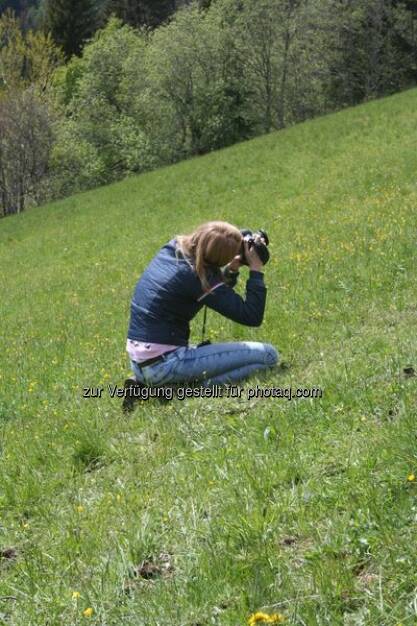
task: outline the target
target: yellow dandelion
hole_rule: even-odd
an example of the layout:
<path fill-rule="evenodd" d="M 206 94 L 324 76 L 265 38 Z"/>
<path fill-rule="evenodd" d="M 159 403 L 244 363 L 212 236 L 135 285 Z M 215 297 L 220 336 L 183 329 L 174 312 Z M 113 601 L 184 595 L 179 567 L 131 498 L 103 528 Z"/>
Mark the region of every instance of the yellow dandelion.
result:
<path fill-rule="evenodd" d="M 76 591 L 73 591 L 72 594 L 72 599 L 76 600 L 76 599 L 80 598 L 80 592 Z"/>
<path fill-rule="evenodd" d="M 88 618 L 92 617 L 92 616 L 94 612 L 93 608 L 89 607 L 90 608 L 86 608 L 83 612 L 83 616 Z"/>
<path fill-rule="evenodd" d="M 412 473 L 410 473 L 407 477 L 407 481 L 412 482 L 416 480 L 416 476 Z"/>
<path fill-rule="evenodd" d="M 85 506 L 79 505 L 75 508 L 77 508 L 77 512 L 81 513 L 84 511 L 84 507 Z"/>
<path fill-rule="evenodd" d="M 283 623 L 286 619 L 283 615 L 278 613 L 270 614 L 265 613 L 261 612 L 256 612 L 249 617 L 248 622 L 249 626 L 253 626 L 257 623 L 260 622 L 272 624 L 276 624 Z"/>
<path fill-rule="evenodd" d="M 269 615 L 268 614 L 260 612 L 256 612 L 250 616 L 248 620 L 249 626 L 252 626 L 258 622 L 266 620 L 264 619 L 269 617 Z"/>

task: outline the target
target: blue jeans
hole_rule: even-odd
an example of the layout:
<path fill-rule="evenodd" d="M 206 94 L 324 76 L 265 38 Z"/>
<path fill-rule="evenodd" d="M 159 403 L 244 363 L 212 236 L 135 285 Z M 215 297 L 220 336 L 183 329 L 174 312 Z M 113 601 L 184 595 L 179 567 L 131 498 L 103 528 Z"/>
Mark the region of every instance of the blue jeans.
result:
<path fill-rule="evenodd" d="M 255 372 L 271 368 L 278 363 L 279 355 L 273 346 L 265 343 L 247 341 L 234 343 L 220 343 L 201 346 L 180 347 L 164 356 L 161 361 L 142 367 L 131 360 L 131 367 L 138 381 L 150 385 L 160 386 L 159 385 L 197 382 L 202 386 L 230 384 L 246 378 Z"/>

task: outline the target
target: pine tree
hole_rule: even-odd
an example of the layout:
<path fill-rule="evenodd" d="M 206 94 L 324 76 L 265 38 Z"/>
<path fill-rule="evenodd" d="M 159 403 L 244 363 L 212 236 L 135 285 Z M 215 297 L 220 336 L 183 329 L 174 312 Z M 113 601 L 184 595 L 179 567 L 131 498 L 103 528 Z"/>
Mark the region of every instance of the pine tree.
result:
<path fill-rule="evenodd" d="M 43 0 L 43 29 L 50 32 L 54 40 L 63 50 L 67 58 L 80 53 L 84 43 L 88 38 L 92 36 L 98 25 L 97 4 L 92 0 Z"/>
<path fill-rule="evenodd" d="M 145 25 L 152 28 L 156 27 L 167 20 L 184 2 L 177 0 L 107 0 L 106 11 L 108 15 L 113 14 L 132 26 L 137 27 Z"/>
<path fill-rule="evenodd" d="M 328 97 L 335 107 L 355 105 L 360 102 L 392 93 L 404 87 L 407 67 L 410 63 L 398 45 L 398 34 L 396 28 L 396 15 L 392 0 L 332 0 L 328 0 L 332 43 L 332 53 L 329 59 L 329 70 L 330 76 Z"/>
<path fill-rule="evenodd" d="M 17 14 L 19 14 L 21 8 L 20 5 L 20 0 L 0 0 L 0 13 L 4 13 L 7 9 L 11 9 L 13 11 Z"/>

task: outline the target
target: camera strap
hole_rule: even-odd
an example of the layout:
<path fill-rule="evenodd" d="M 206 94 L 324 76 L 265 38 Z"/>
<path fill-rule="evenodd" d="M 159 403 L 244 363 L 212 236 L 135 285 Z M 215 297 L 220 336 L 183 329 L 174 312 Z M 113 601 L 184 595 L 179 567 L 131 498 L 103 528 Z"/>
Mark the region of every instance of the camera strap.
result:
<path fill-rule="evenodd" d="M 207 345 L 212 342 L 209 340 L 204 340 L 206 330 L 207 314 L 207 306 L 204 306 L 203 318 L 202 333 L 202 337 L 201 342 L 199 346 L 203 345 Z M 207 296 L 211 293 L 217 288 L 222 285 L 224 285 L 224 280 L 220 280 L 222 281 L 217 282 L 208 289 L 204 291 L 204 293 L 196 300 L 199 302 L 203 300 Z"/>
<path fill-rule="evenodd" d="M 201 345 L 206 345 L 212 343 L 208 340 L 204 340 L 205 332 L 206 332 L 207 312 L 207 306 L 204 306 L 203 318 L 202 333 Z M 205 291 L 197 300 L 198 302 L 202 301 L 205 297 L 214 291 L 215 289 L 224 284 L 224 283 L 225 282 L 221 281 L 214 285 L 208 290 Z"/>
<path fill-rule="evenodd" d="M 202 332 L 202 336 L 201 341 L 203 344 L 204 340 L 206 328 L 207 312 L 207 306 L 204 306 L 203 319 Z"/>

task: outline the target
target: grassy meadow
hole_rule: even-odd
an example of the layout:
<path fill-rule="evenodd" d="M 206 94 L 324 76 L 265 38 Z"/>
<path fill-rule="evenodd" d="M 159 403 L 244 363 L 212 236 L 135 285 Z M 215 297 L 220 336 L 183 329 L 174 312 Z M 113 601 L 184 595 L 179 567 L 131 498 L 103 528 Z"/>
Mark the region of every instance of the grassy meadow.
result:
<path fill-rule="evenodd" d="M 417 341 L 417 90 L 411 90 L 102 188 L 0 221 L 0 624 L 19 626 L 240 626 L 275 622 L 301 626 L 415 626 L 417 622 L 417 408 L 416 399 Z M 266 228 L 271 238 L 271 260 L 264 273 L 269 295 L 264 323 L 257 329 L 242 327 L 208 311 L 208 336 L 214 341 L 251 339 L 273 343 L 289 366 L 241 384 L 245 387 L 322 388 L 322 399 L 218 398 L 143 402 L 127 417 L 121 411 L 121 400 L 109 396 L 106 385 L 121 384 L 129 371 L 125 348 L 130 299 L 137 278 L 163 243 L 209 219 L 224 219 L 241 227 Z M 84 386 L 106 388 L 101 398 L 83 399 Z M 193 322 L 193 343 L 200 341 L 201 313 Z M 242 269 L 238 291 L 244 292 L 246 269 Z"/>

